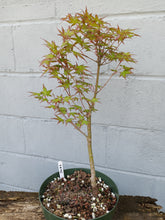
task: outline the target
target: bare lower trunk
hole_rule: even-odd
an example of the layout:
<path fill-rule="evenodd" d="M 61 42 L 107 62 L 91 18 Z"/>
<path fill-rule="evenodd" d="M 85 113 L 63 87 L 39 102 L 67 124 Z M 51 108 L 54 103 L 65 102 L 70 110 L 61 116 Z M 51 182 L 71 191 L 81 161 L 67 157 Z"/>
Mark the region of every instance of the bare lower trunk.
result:
<path fill-rule="evenodd" d="M 92 139 L 91 122 L 91 116 L 92 110 L 91 112 L 87 119 L 88 120 L 87 131 L 87 136 L 88 152 L 90 165 L 91 175 L 91 185 L 93 189 L 94 194 L 95 193 L 97 192 L 96 187 L 97 189 L 96 184 L 96 182 L 95 169 L 93 156 L 92 147 Z M 97 69 L 97 73 L 96 80 L 95 89 L 93 98 L 96 98 L 98 90 L 99 81 L 100 67 L 100 57 L 98 57 Z M 90 109 L 91 111 L 94 107 L 95 103 L 93 101 L 92 107 L 91 105 Z M 100 49 L 99 47 L 99 51 L 100 53 Z"/>
<path fill-rule="evenodd" d="M 95 169 L 93 156 L 92 147 L 92 140 L 91 125 L 91 116 L 89 116 L 88 121 L 87 130 L 88 134 L 87 137 L 88 151 L 89 159 L 91 174 L 91 185 L 93 189 L 96 188 L 96 184 L 95 173 Z"/>

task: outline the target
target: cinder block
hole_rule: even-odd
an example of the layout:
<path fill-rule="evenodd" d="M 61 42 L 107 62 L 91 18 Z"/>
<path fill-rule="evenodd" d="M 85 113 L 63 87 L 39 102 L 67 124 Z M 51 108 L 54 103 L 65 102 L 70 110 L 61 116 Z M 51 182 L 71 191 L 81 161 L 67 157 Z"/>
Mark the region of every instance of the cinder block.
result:
<path fill-rule="evenodd" d="M 40 66 L 40 62 L 43 58 L 43 56 L 49 53 L 49 51 L 45 45 L 44 39 L 50 41 L 54 40 L 58 45 L 61 45 L 62 39 L 58 34 L 58 29 L 61 29 L 61 26 L 66 27 L 66 23 L 60 21 L 58 22 L 53 22 L 34 24 L 34 23 L 23 25 L 25 24 L 14 26 L 14 31 L 13 31 L 15 47 L 16 67 L 16 71 L 21 72 L 40 72 L 41 70 Z M 88 60 L 88 65 L 90 68 L 91 72 L 96 73 L 97 71 L 97 67 L 96 63 L 92 62 L 93 61 Z M 106 72 L 108 67 L 106 66 L 102 68 L 102 72 Z M 90 57 L 91 55 L 96 59 L 95 55 L 90 53 L 91 54 L 87 53 Z M 76 64 L 77 60 L 71 60 Z"/>
<path fill-rule="evenodd" d="M 34 190 L 30 190 L 25 188 L 19 187 L 18 187 L 4 183 L 0 183 L 0 190 L 9 191 L 21 191 L 30 192 L 34 192 Z M 11 182 L 10 184 L 12 184 Z"/>
<path fill-rule="evenodd" d="M 165 130 L 164 115 L 165 102 L 163 94 L 164 88 L 164 81 L 160 79 L 154 80 L 148 79 L 144 80 L 139 78 L 135 79 L 130 78 L 126 80 L 122 79 L 113 79 L 109 85 L 100 94 L 100 103 L 97 104 L 98 111 L 93 114 L 93 123 L 99 123 L 107 125 L 124 126 L 129 127 Z M 32 97 L 30 97 L 30 91 L 40 91 L 43 83 L 49 88 L 53 88 L 56 84 L 55 80 L 50 80 L 46 78 L 24 76 L 12 77 L 1 77 L 0 84 L 0 99 L 3 104 L 0 109 L 0 114 L 15 115 L 30 117 L 45 118 L 53 118 L 53 110 L 45 109 L 43 103 L 40 103 Z"/>
<path fill-rule="evenodd" d="M 0 58 L 0 71 L 5 71 L 9 72 L 14 70 L 14 58 L 13 49 L 12 34 L 12 30 L 10 26 L 0 26 Z"/>
<path fill-rule="evenodd" d="M 30 92 L 39 92 L 42 88 L 43 83 L 47 86 L 48 79 L 35 76 L 16 75 L 13 75 L 8 77 L 2 76 L 0 78 L 0 98 L 1 102 L 0 113 L 2 115 L 12 115 L 21 117 L 26 116 L 33 117 L 37 117 L 49 118 L 53 117 L 53 112 L 48 109 L 44 108 L 44 104 L 38 102 L 35 98 L 31 96 Z M 55 87 L 55 81 L 51 80 L 49 85 L 53 88 L 54 85 Z"/>
<path fill-rule="evenodd" d="M 7 1 L 1 0 L 1 6 L 6 7 L 6 6 L 17 5 L 27 5 L 36 4 L 40 4 L 45 3 L 45 0 L 28 0 L 28 3 L 27 0 L 9 0 Z M 54 0 L 46 0 L 47 4 L 48 3 L 54 2 Z"/>
<path fill-rule="evenodd" d="M 27 154 L 37 155 L 52 158 L 58 160 L 68 161 L 73 162 L 88 162 L 87 151 L 86 145 L 85 138 L 80 136 L 81 135 L 70 126 L 69 125 L 66 127 L 62 125 L 58 125 L 52 120 L 53 121 L 39 120 L 33 120 L 27 119 L 29 120 L 25 120 L 24 128 L 25 130 L 25 137 L 27 149 Z"/>
<path fill-rule="evenodd" d="M 4 185 L 5 184 L 19 188 L 30 190 L 38 191 L 41 184 L 44 179 L 44 174 L 48 176 L 53 173 L 57 171 L 57 162 L 52 160 L 53 161 L 47 161 L 46 159 L 34 157 L 18 154 L 13 154 L 5 152 L 0 152 L 0 162 L 1 164 L 0 169 L 1 181 Z"/>
<path fill-rule="evenodd" d="M 55 8 L 56 12 L 56 16 L 59 20 L 60 19 L 65 16 L 69 13 L 73 12 L 72 11 L 72 0 L 70 1 L 65 0 L 61 1 L 60 0 L 56 0 L 56 4 Z"/>
<path fill-rule="evenodd" d="M 159 11 L 163 11 L 165 7 L 165 4 L 163 0 L 155 1 L 157 0 L 149 1 L 151 2 L 141 0 L 139 1 L 134 0 L 130 1 L 129 0 L 125 1 L 115 0 L 110 0 L 112 1 L 107 0 L 101 1 L 103 0 L 74 0 L 67 2 L 69 1 L 62 1 L 58 0 L 56 5 L 57 15 L 59 18 L 61 15 L 65 16 L 68 12 L 73 13 L 76 11 L 84 9 L 85 9 L 86 5 L 90 11 L 96 13 L 100 15 L 112 15 L 129 14 L 151 12 Z M 68 5 L 67 6 L 67 7 L 64 6 Z"/>
<path fill-rule="evenodd" d="M 21 72 L 40 72 L 41 68 L 39 67 L 40 63 L 40 62 L 43 58 L 43 56 L 49 53 L 49 51 L 44 44 L 45 44 L 44 40 L 52 41 L 53 40 L 58 41 L 57 36 L 57 30 L 60 26 L 60 24 L 56 22 L 49 22 L 47 23 L 40 23 L 38 24 L 30 23 L 26 25 L 19 25 L 14 27 L 13 35 L 14 37 L 15 48 L 16 66 L 16 71 Z"/>
<path fill-rule="evenodd" d="M 141 36 L 127 42 L 121 49 L 125 51 L 128 51 L 134 54 L 134 58 L 138 61 L 135 65 L 131 65 L 135 68 L 134 73 L 138 75 L 145 75 L 164 76 L 164 70 L 165 66 L 164 62 L 165 58 L 164 51 L 162 45 L 165 45 L 165 40 L 163 36 L 165 35 L 165 31 L 163 27 L 165 26 L 165 19 L 161 16 L 146 17 L 134 16 L 135 17 L 127 18 L 123 17 L 107 19 L 109 21 L 114 25 L 118 24 L 123 28 L 135 28 L 137 33 Z M 30 24 L 26 25 L 16 26 L 14 32 L 15 51 L 16 57 L 16 71 L 34 72 L 38 72 L 42 69 L 39 66 L 39 60 L 41 62 L 43 55 L 47 55 L 48 51 L 44 45 L 43 39 L 50 40 L 55 40 L 60 43 L 59 35 L 57 38 L 57 27 L 58 29 L 62 23 L 65 27 L 65 24 L 60 22 L 59 24 L 53 22 L 53 23 Z M 96 68 L 95 68 L 93 63 L 90 62 L 89 66 L 91 67 L 92 72 L 96 72 Z M 108 74 L 110 68 L 106 67 L 102 67 L 102 71 Z"/>
<path fill-rule="evenodd" d="M 10 117 L 0 116 L 0 150 L 6 151 L 17 152 L 23 153 L 24 151 L 25 146 L 24 145 L 24 134 L 22 120 L 17 118 Z"/>
<path fill-rule="evenodd" d="M 82 135 L 70 125 L 67 126 L 59 125 L 54 121 L 42 120 L 35 120 L 29 119 L 25 120 L 24 129 L 25 129 L 26 153 L 32 155 L 36 155 L 44 157 L 53 158 L 53 159 L 67 161 L 77 163 L 85 164 L 89 164 L 89 162 L 86 138 Z M 93 150 L 95 162 L 98 165 L 105 165 L 105 159 L 106 137 L 105 128 L 101 126 L 92 126 L 93 132 Z"/>
<path fill-rule="evenodd" d="M 122 128 L 116 127 L 118 128 L 108 127 L 107 137 L 108 136 L 106 157 L 107 159 L 107 167 L 110 168 L 125 171 L 144 174 L 148 175 L 159 176 L 165 176 L 165 159 L 164 161 L 165 155 L 164 145 L 165 139 L 165 132 L 152 131 L 148 130 L 128 128 Z"/>
<path fill-rule="evenodd" d="M 121 48 L 122 50 L 131 52 L 136 60 L 137 62 L 133 67 L 135 68 L 134 73 L 138 75 L 143 75 L 164 76 L 165 74 L 165 61 L 164 63 L 165 58 L 164 49 L 163 45 L 165 45 L 165 30 L 164 28 L 165 24 L 165 20 L 163 15 L 160 15 L 154 16 L 154 14 L 150 16 L 134 16 L 128 17 L 106 18 L 111 24 L 115 26 L 118 25 L 122 28 L 128 28 L 135 29 L 135 33 L 139 34 L 140 36 L 127 41 Z"/>
<path fill-rule="evenodd" d="M 2 188 L 8 190 L 11 185 L 10 189 L 15 188 L 19 189 L 23 189 L 26 191 L 39 191 L 41 184 L 46 178 L 54 173 L 58 172 L 57 164 L 58 161 L 46 158 L 30 156 L 25 155 L 21 154 L 14 154 L 6 152 L 0 152 L 0 173 L 1 179 L 0 183 L 3 183 L 4 187 Z M 64 169 L 71 168 L 80 167 L 80 165 L 78 164 L 69 162 L 65 162 L 64 165 Z M 83 168 L 88 167 L 89 169 L 89 166 L 84 165 Z M 5 186 L 6 183 L 6 188 Z"/>
<path fill-rule="evenodd" d="M 93 153 L 94 157 L 95 165 L 100 166 L 105 166 L 106 164 L 106 158 L 107 137 L 107 127 L 103 125 L 99 125 L 96 124 L 92 125 L 92 135 Z"/>
<path fill-rule="evenodd" d="M 39 19 L 43 19 L 54 18 L 55 16 L 55 5 L 53 2 L 39 3 L 36 2 L 35 4 L 31 4 L 25 3 L 27 4 L 16 3 L 18 4 L 4 6 L 0 6 L 0 20 L 1 22 L 16 21 L 32 20 Z"/>
<path fill-rule="evenodd" d="M 165 102 L 163 94 L 164 90 L 164 80 L 159 79 L 155 80 L 149 79 L 144 80 L 143 78 L 130 78 L 126 80 L 114 78 L 106 88 L 105 86 L 105 90 L 100 93 L 100 103 L 97 104 L 98 111 L 93 114 L 93 123 L 99 124 L 120 126 L 149 129 L 165 130 L 165 121 L 164 114 Z M 33 91 L 37 92 L 41 90 L 43 82 L 48 88 L 54 88 L 56 85 L 56 81 L 52 80 L 42 77 L 42 78 L 35 76 L 17 76 L 18 77 L 13 76 L 9 77 L 5 77 L 1 76 L 0 85 L 0 99 L 3 104 L 0 109 L 0 114 L 5 114 L 10 115 L 43 118 L 53 118 L 53 110 L 45 109 L 43 103 L 40 103 L 32 97 L 31 97 L 29 92 Z"/>
<path fill-rule="evenodd" d="M 101 123 L 109 125 L 122 126 L 128 127 L 139 128 L 155 129 L 165 131 L 165 119 L 164 115 L 165 103 L 165 99 L 163 95 L 162 95 L 165 91 L 164 80 L 160 78 L 156 79 L 150 78 L 134 78 L 128 78 L 127 80 L 115 78 L 111 80 L 110 84 L 105 87 L 104 91 L 101 92 L 99 96 L 100 98 L 100 103 L 97 104 L 98 111 L 93 115 L 93 122 L 97 123 Z M 103 84 L 103 81 L 100 82 Z"/>

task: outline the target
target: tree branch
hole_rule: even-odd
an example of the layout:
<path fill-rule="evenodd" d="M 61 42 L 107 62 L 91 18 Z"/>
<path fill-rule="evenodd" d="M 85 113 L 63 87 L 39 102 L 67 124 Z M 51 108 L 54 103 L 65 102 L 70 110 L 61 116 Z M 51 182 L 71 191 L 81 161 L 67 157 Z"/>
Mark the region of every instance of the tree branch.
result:
<path fill-rule="evenodd" d="M 106 86 L 112 78 L 112 77 L 118 73 L 118 71 L 117 70 L 121 62 L 120 61 L 116 68 L 116 72 L 115 70 L 114 73 L 113 72 L 109 78 L 99 90 L 99 91 L 96 92 L 99 93 L 102 89 L 106 87 Z"/>

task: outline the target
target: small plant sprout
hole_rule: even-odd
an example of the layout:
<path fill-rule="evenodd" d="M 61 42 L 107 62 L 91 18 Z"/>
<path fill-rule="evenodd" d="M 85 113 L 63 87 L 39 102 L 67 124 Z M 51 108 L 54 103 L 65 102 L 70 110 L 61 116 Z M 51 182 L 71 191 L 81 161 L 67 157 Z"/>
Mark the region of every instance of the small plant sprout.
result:
<path fill-rule="evenodd" d="M 48 89 L 44 84 L 41 92 L 32 92 L 32 95 L 40 101 L 46 103 L 47 107 L 54 111 L 54 118 L 57 122 L 65 125 L 70 124 L 86 138 L 88 151 L 91 174 L 91 185 L 94 189 L 96 186 L 95 169 L 92 148 L 92 132 L 91 125 L 92 113 L 97 112 L 96 103 L 99 103 L 98 95 L 110 81 L 113 76 L 117 74 L 125 79 L 130 73 L 131 75 L 133 68 L 129 65 L 136 62 L 129 52 L 124 52 L 120 50 L 120 46 L 124 44 L 126 40 L 131 39 L 138 35 L 134 33 L 134 30 L 128 29 L 122 29 L 118 26 L 114 27 L 103 19 L 88 12 L 87 7 L 85 10 L 74 15 L 68 14 L 65 18 L 61 19 L 69 24 L 66 29 L 62 28 L 58 33 L 62 40 L 61 45 L 57 45 L 55 41 L 45 41 L 46 45 L 49 50 L 49 54 L 44 57 L 41 63 L 43 70 L 43 74 L 47 74 L 51 78 L 55 78 L 58 84 L 57 88 L 60 88 L 61 94 L 57 93 L 55 88 Z M 105 64 L 109 66 L 109 78 L 101 85 L 99 80 L 102 68 Z M 94 66 L 96 71 L 92 71 Z"/>

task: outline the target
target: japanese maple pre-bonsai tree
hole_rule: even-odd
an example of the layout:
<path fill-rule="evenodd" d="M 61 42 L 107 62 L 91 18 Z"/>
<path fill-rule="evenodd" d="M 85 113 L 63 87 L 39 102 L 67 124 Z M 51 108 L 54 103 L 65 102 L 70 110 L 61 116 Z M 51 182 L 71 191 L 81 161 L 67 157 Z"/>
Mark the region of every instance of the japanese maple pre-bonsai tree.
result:
<path fill-rule="evenodd" d="M 61 90 L 62 91 L 60 95 L 56 92 L 55 88 L 47 89 L 44 84 L 42 91 L 38 93 L 34 92 L 32 93 L 38 100 L 47 104 L 47 107 L 53 109 L 54 113 L 54 118 L 59 123 L 66 124 L 64 125 L 70 124 L 86 138 L 89 156 L 91 175 L 91 185 L 94 190 L 96 187 L 95 168 L 92 150 L 92 132 L 91 125 L 92 113 L 96 111 L 96 103 L 99 102 L 98 95 L 109 82 L 114 75 L 118 74 L 122 77 L 126 78 L 127 75 L 132 73 L 132 67 L 128 64 L 136 62 L 129 52 L 124 52 L 119 50 L 120 47 L 126 40 L 138 35 L 134 33 L 134 30 L 128 29 L 124 30 L 118 27 L 112 27 L 110 23 L 104 21 L 104 19 L 90 13 L 85 8 L 85 10 L 74 15 L 69 14 L 64 18 L 62 20 L 68 23 L 67 28 L 59 30 L 59 35 L 62 39 L 61 45 L 57 45 L 54 40 L 50 42 L 45 41 L 50 53 L 45 56 L 41 63 L 43 70 L 43 74 L 48 74 L 52 78 L 56 79 Z M 109 65 L 109 77 L 102 86 L 99 82 L 99 79 L 102 66 Z M 95 68 L 95 72 L 91 70 L 91 66 Z"/>

